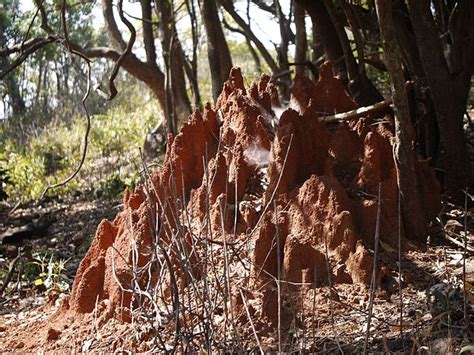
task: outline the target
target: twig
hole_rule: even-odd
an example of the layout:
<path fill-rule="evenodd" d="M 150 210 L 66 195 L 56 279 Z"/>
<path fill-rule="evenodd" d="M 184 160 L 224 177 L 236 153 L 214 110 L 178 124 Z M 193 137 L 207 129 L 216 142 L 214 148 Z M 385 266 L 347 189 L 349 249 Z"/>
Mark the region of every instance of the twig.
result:
<path fill-rule="evenodd" d="M 23 52 L 24 47 L 25 43 L 26 42 L 32 27 L 35 20 L 40 10 L 40 7 L 38 6 L 32 19 L 29 24 L 27 31 L 21 43 L 20 47 L 20 51 Z M 42 1 L 41 2 L 42 4 Z"/>
<path fill-rule="evenodd" d="M 379 183 L 378 190 L 377 212 L 375 233 L 374 244 L 375 242 L 374 251 L 374 257 L 372 277 L 371 284 L 371 289 L 369 305 L 369 311 L 367 319 L 367 325 L 365 341 L 364 350 L 364 354 L 367 354 L 367 351 L 370 333 L 370 328 L 373 309 L 373 304 L 375 295 L 376 283 L 377 266 L 378 248 L 380 229 L 381 202 L 381 183 Z"/>
<path fill-rule="evenodd" d="M 402 257 L 401 234 L 402 225 L 401 202 L 401 193 L 399 188 L 398 191 L 398 260 L 399 266 L 398 264 L 399 281 L 398 279 L 399 287 L 399 305 L 400 311 L 399 309 L 400 315 L 400 343 L 401 341 L 403 351 L 405 351 L 405 346 L 403 338 L 403 302 L 402 279 Z"/>
<path fill-rule="evenodd" d="M 0 297 L 10 282 L 14 272 L 16 265 L 19 261 L 23 254 L 23 252 L 20 248 L 18 251 L 18 255 L 11 262 L 9 266 L 8 271 L 5 275 L 3 279 L 3 282 L 0 288 Z"/>
<path fill-rule="evenodd" d="M 290 139 L 281 170 L 276 184 L 273 192 L 272 193 L 271 197 L 261 214 L 260 217 L 252 231 L 250 232 L 249 237 L 253 235 L 260 225 L 260 224 L 264 217 L 270 205 L 273 201 L 275 197 L 281 181 L 286 164 L 290 149 L 292 144 L 293 138 L 293 134 L 291 134 Z"/>
<path fill-rule="evenodd" d="M 16 211 L 21 204 L 21 201 L 18 201 L 11 210 L 7 213 L 7 217 L 11 216 L 12 213 Z"/>
<path fill-rule="evenodd" d="M 249 320 L 252 330 L 258 346 L 261 354 L 263 355 L 264 353 L 263 348 L 262 350 L 261 344 L 259 339 L 249 311 L 248 309 L 247 302 L 244 295 L 242 291 L 243 290 L 239 288 L 239 291 L 241 295 L 243 302 L 244 307 L 246 311 L 247 316 Z"/>
<path fill-rule="evenodd" d="M 473 251 L 474 253 L 474 248 L 467 245 L 467 237 L 464 243 L 450 236 L 445 232 L 443 233 L 445 238 L 454 244 L 472 253 Z M 451 233 L 454 235 L 463 239 L 464 239 L 464 237 L 456 233 Z"/>
<path fill-rule="evenodd" d="M 381 111 L 388 107 L 392 104 L 392 99 L 390 98 L 383 101 L 374 104 L 370 106 L 361 107 L 357 109 L 350 111 L 322 117 L 320 119 L 322 122 L 329 123 L 341 121 L 345 121 L 355 119 L 360 117 L 365 116 L 371 113 Z"/>
<path fill-rule="evenodd" d="M 329 288 L 329 306 L 331 322 L 332 330 L 335 335 L 334 339 L 337 345 L 337 347 L 340 353 L 344 354 L 343 350 L 342 349 L 335 333 L 335 327 L 334 314 L 333 305 L 332 303 L 333 299 L 332 295 L 334 290 L 333 291 L 333 286 L 331 273 L 331 269 L 328 250 L 328 245 L 326 235 L 324 235 L 325 257 L 327 273 Z"/>
<path fill-rule="evenodd" d="M 467 247 L 468 249 L 467 243 L 468 239 L 467 222 L 467 217 L 468 195 L 468 187 L 466 187 L 465 194 L 464 217 L 464 241 L 463 264 L 463 285 L 464 307 L 464 315 L 466 331 L 465 335 L 469 334 L 470 326 L 470 320 L 468 312 L 467 296 L 466 285 L 466 269 Z"/>
<path fill-rule="evenodd" d="M 313 291 L 312 304 L 312 337 L 313 341 L 312 343 L 314 347 L 314 345 L 316 341 L 316 331 L 315 327 L 316 311 L 316 299 L 317 273 L 317 269 L 315 265 L 314 269 L 314 273 L 313 277 L 314 281 Z"/>
<path fill-rule="evenodd" d="M 90 94 L 91 74 L 91 67 L 90 63 L 86 60 L 87 68 L 87 87 L 86 92 L 82 100 L 82 105 L 84 109 L 86 114 L 87 122 L 86 131 L 84 137 L 84 148 L 83 148 L 81 160 L 75 171 L 67 178 L 63 181 L 59 183 L 53 184 L 49 184 L 45 189 L 42 194 L 40 198 L 42 200 L 50 189 L 52 189 L 63 186 L 69 183 L 73 179 L 74 179 L 79 172 L 81 170 L 86 158 L 88 146 L 88 140 L 91 127 L 91 118 L 88 110 L 86 104 L 86 102 Z"/>
<path fill-rule="evenodd" d="M 282 354 L 281 341 L 282 341 L 281 334 L 281 282 L 280 284 L 281 278 L 281 257 L 280 242 L 280 238 L 278 224 L 278 213 L 276 203 L 277 202 L 273 201 L 274 208 L 275 224 L 275 231 L 276 245 L 277 251 L 276 249 L 277 259 L 277 287 L 278 309 L 278 354 Z"/>

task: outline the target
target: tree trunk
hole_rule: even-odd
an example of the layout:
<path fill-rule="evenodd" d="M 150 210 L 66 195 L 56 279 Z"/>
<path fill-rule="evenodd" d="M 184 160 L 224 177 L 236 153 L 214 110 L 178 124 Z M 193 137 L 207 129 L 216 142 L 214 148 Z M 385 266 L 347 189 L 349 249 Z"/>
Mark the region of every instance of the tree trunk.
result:
<path fill-rule="evenodd" d="M 198 26 L 197 13 L 195 4 L 194 0 L 185 0 L 187 11 L 190 17 L 191 26 L 192 42 L 192 59 L 185 58 L 185 66 L 186 74 L 190 83 L 190 84 L 194 99 L 194 106 L 202 111 L 203 107 L 197 76 L 198 76 L 198 53 L 199 39 Z"/>
<path fill-rule="evenodd" d="M 430 6 L 431 2 L 427 0 L 408 0 L 409 11 L 412 25 L 415 33 L 418 48 L 427 81 L 430 87 L 439 127 L 441 146 L 440 167 L 445 171 L 444 186 L 450 194 L 460 196 L 460 190 L 471 184 L 471 177 L 465 136 L 463 129 L 463 115 L 466 108 L 468 94 L 470 86 L 470 80 L 472 72 L 473 49 L 472 29 L 466 28 L 466 36 L 463 40 L 467 61 L 462 72 L 450 74 L 439 38 L 439 34 L 435 26 Z M 469 15 L 471 20 L 474 20 L 472 6 L 465 9 L 465 15 Z M 472 27 L 468 20 L 466 25 Z"/>
<path fill-rule="evenodd" d="M 139 80 L 144 82 L 153 92 L 157 98 L 162 109 L 166 112 L 166 103 L 164 86 L 165 76 L 156 63 L 148 62 L 143 62 L 132 53 L 123 59 L 122 66 L 126 71 Z M 102 9 L 109 39 L 112 45 L 115 50 L 107 48 L 101 48 L 83 49 L 77 45 L 73 45 L 73 49 L 81 51 L 85 55 L 91 58 L 108 58 L 117 61 L 120 55 L 119 51 L 121 52 L 126 48 L 126 44 L 117 25 L 114 16 L 112 0 L 102 0 Z M 148 42 L 151 38 L 148 33 L 149 27 L 144 26 L 144 42 Z M 152 15 L 146 15 L 146 8 L 141 8 L 145 18 Z M 144 46 L 146 51 L 153 47 L 148 43 Z M 153 54 L 148 51 L 147 58 L 149 59 Z"/>
<path fill-rule="evenodd" d="M 4 79 L 5 85 L 8 91 L 9 99 L 12 111 L 13 116 L 17 116 L 21 115 L 26 112 L 26 107 L 23 99 L 20 93 L 17 77 L 13 75 L 9 75 Z M 6 47 L 6 38 L 5 38 L 3 25 L 0 20 L 0 48 Z M 8 68 L 11 64 L 8 58 L 0 58 L 0 71 L 4 71 L 4 68 Z"/>
<path fill-rule="evenodd" d="M 159 17 L 159 26 L 161 43 L 166 69 L 165 87 L 166 103 L 166 114 L 170 133 L 176 134 L 177 132 L 179 118 L 186 119 L 191 113 L 191 105 L 186 90 L 186 85 L 184 67 L 184 55 L 176 32 L 173 5 L 173 1 L 165 0 L 158 0 L 156 3 L 156 10 Z"/>
<path fill-rule="evenodd" d="M 405 230 L 405 235 L 409 237 L 421 240 L 425 235 L 425 223 L 415 167 L 416 159 L 413 147 L 413 139 L 411 121 L 404 75 L 402 70 L 400 54 L 401 52 L 397 40 L 392 13 L 391 0 L 376 0 L 375 2 L 380 30 L 383 41 L 384 52 L 386 65 L 391 79 L 393 100 L 395 107 L 396 114 L 395 119 L 395 131 L 396 139 L 394 153 L 397 167 L 398 181 L 398 185 L 401 197 L 401 209 Z"/>
<path fill-rule="evenodd" d="M 214 101 L 216 101 L 222 90 L 223 85 L 229 75 L 232 65 L 231 55 L 221 26 L 216 4 L 216 0 L 202 0 L 201 10 L 207 37 L 207 45 L 208 57 L 210 68 L 212 84 L 212 92 Z"/>
<path fill-rule="evenodd" d="M 307 38 L 305 22 L 305 11 L 303 7 L 298 3 L 294 3 L 294 14 L 296 31 L 296 35 L 295 46 L 296 46 L 295 53 L 295 61 L 297 64 L 295 68 L 295 75 L 305 75 L 305 65 L 297 65 L 307 61 L 307 49 L 308 47 L 307 42 Z"/>
<path fill-rule="evenodd" d="M 232 0 L 220 0 L 221 4 L 226 11 L 233 19 L 242 30 L 246 37 L 250 39 L 255 45 L 258 50 L 274 75 L 280 73 L 280 69 L 270 53 L 259 39 L 253 32 L 249 25 L 245 21 L 237 12 L 234 7 Z"/>
<path fill-rule="evenodd" d="M 289 42 L 289 34 L 288 27 L 284 25 L 287 21 L 280 5 L 279 0 L 274 0 L 274 4 L 276 11 L 277 16 L 280 29 L 280 33 L 281 39 L 280 43 L 277 47 L 278 60 L 278 64 L 282 75 L 278 77 L 276 83 L 279 87 L 281 96 L 284 102 L 288 102 L 290 98 L 291 77 L 291 73 L 289 70 L 288 52 Z"/>
<path fill-rule="evenodd" d="M 325 6 L 330 19 L 337 33 L 346 65 L 347 73 L 349 82 L 348 87 L 350 93 L 359 106 L 367 106 L 383 100 L 383 97 L 366 75 L 365 70 L 361 70 L 355 58 L 344 26 L 339 19 L 336 9 L 332 1 L 324 0 Z M 361 64 L 363 66 L 363 58 Z"/>
<path fill-rule="evenodd" d="M 308 13 L 311 16 L 313 25 L 313 31 L 322 43 L 327 58 L 331 61 L 336 74 L 340 76 L 347 85 L 348 82 L 348 75 L 343 50 L 340 43 L 336 29 L 332 22 L 326 7 L 322 0 L 317 1 L 311 0 L 296 0 Z"/>

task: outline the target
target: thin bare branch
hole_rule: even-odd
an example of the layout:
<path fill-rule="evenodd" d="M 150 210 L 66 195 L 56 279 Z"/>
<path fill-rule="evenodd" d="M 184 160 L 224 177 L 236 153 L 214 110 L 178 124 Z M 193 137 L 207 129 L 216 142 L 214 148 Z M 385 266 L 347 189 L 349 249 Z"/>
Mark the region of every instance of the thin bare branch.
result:
<path fill-rule="evenodd" d="M 393 101 L 390 98 L 383 101 L 374 104 L 369 106 L 361 107 L 357 109 L 350 111 L 322 117 L 321 120 L 326 123 L 351 120 L 366 116 L 370 114 L 375 112 L 379 112 L 385 109 L 391 105 Z"/>

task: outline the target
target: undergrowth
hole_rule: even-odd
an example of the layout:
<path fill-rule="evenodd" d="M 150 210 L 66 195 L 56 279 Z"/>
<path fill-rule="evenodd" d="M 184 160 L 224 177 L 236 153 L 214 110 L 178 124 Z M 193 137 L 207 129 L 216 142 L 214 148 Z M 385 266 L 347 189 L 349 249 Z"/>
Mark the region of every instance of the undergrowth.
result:
<path fill-rule="evenodd" d="M 93 115 L 87 155 L 84 165 L 77 177 L 64 187 L 50 191 L 48 195 L 69 195 L 77 193 L 93 193 L 95 197 L 117 195 L 125 186 L 133 184 L 136 178 L 136 168 L 133 162 L 140 162 L 140 149 L 147 131 L 157 124 L 159 118 L 157 101 L 153 99 L 148 100 L 142 96 L 136 94 L 110 108 L 103 114 Z M 53 184 L 64 180 L 76 169 L 81 157 L 86 126 L 86 119 L 84 114 L 67 119 L 54 119 L 38 133 L 28 139 L 26 144 L 20 146 L 14 139 L 8 137 L 5 127 L 0 127 L 0 133 L 4 138 L 4 144 L 0 146 L 0 170 L 5 171 L 9 178 L 9 184 L 3 184 L 2 189 L 10 202 L 23 202 L 38 199 L 48 184 Z"/>

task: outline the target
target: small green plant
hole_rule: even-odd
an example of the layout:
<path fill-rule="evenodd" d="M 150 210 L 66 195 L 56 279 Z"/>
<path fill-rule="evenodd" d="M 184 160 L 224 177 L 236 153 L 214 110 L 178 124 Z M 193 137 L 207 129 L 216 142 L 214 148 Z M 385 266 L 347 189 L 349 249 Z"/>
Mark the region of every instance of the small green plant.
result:
<path fill-rule="evenodd" d="M 37 287 L 45 287 L 47 294 L 52 292 L 58 294 L 66 292 L 69 290 L 69 285 L 65 278 L 64 271 L 68 260 L 61 259 L 54 261 L 52 254 L 48 259 L 48 255 L 37 255 L 33 263 L 37 266 L 39 270 L 39 274 L 33 283 Z"/>

